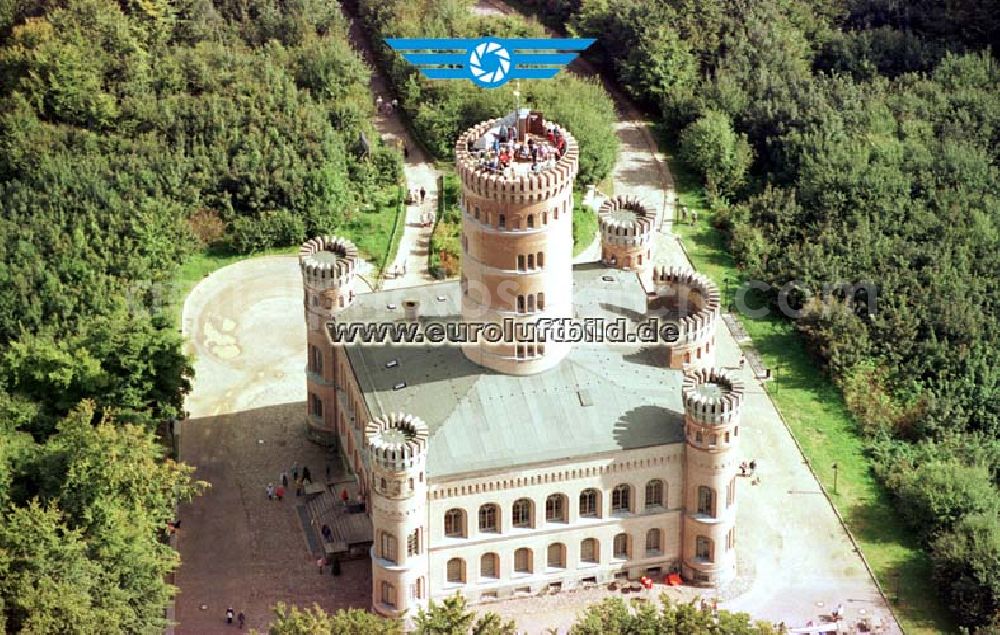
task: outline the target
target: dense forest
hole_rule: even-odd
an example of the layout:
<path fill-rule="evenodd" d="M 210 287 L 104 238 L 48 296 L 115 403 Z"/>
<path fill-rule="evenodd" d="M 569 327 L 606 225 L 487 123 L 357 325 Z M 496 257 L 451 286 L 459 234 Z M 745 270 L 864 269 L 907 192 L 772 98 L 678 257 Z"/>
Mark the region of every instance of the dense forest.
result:
<path fill-rule="evenodd" d="M 153 632 L 165 626 L 163 608 L 173 592 L 165 577 L 178 563 L 164 533 L 177 503 L 197 494 L 205 485 L 192 482 L 190 469 L 170 460 L 156 431 L 180 412 L 192 373 L 164 290 L 186 255 L 207 248 L 243 252 L 298 243 L 309 234 L 365 225 L 357 220 L 397 197 L 402 158 L 381 145 L 371 126 L 370 72 L 348 43 L 346 22 L 337 3 L 253 0 L 249 2 L 60 0 L 0 2 L 0 355 L 0 633 Z M 362 132 L 370 139 L 366 155 L 358 145 Z"/>
<path fill-rule="evenodd" d="M 489 34 L 505 37 L 545 37 L 544 27 L 519 16 L 478 15 L 473 10 L 474 0 L 351 0 L 344 4 L 358 14 L 374 42 L 379 64 L 385 72 L 417 138 L 438 160 L 452 159 L 456 138 L 467 128 L 479 122 L 508 114 L 516 105 L 540 109 L 546 118 L 569 129 L 580 143 L 580 165 L 577 186 L 599 182 L 609 176 L 617 156 L 618 139 L 612 126 L 616 118 L 613 102 L 599 83 L 564 72 L 551 81 L 511 82 L 497 89 L 484 90 L 468 81 L 427 81 L 418 70 L 382 42 L 386 37 L 460 37 L 477 38 Z M 445 176 L 438 219 L 432 236 L 429 263 L 432 274 L 440 277 L 457 275 L 461 264 L 460 231 L 460 213 L 455 196 L 456 181 Z M 579 217 L 591 220 L 580 208 Z"/>
<path fill-rule="evenodd" d="M 799 329 L 840 386 L 866 437 L 879 474 L 931 554 L 936 580 L 961 625 L 983 629 L 1000 626 L 1000 444 L 1000 151 L 1000 68 L 995 58 L 1000 36 L 1000 4 L 986 1 L 802 0 L 665 0 L 537 0 L 528 3 L 573 34 L 599 38 L 594 57 L 612 71 L 634 98 L 662 119 L 682 160 L 703 177 L 714 220 L 726 235 L 746 278 L 765 282 L 774 303 L 784 288 Z"/>
<path fill-rule="evenodd" d="M 519 104 L 542 110 L 546 118 L 556 122 L 570 130 L 581 146 L 579 183 L 595 183 L 609 175 L 617 156 L 618 142 L 613 129 L 615 114 L 613 103 L 599 83 L 581 79 L 564 71 L 551 81 L 511 82 L 497 89 L 484 90 L 467 81 L 429 81 L 422 79 L 417 69 L 380 41 L 387 37 L 419 37 L 423 38 L 480 37 L 489 34 L 505 37 L 545 37 L 543 26 L 516 16 L 482 16 L 472 12 L 472 0 L 357 0 L 349 4 L 356 7 L 367 29 L 377 37 L 379 58 L 418 137 L 435 157 L 451 159 L 455 142 L 460 133 L 472 125 L 512 112 L 516 103 L 514 91 L 520 90 Z"/>

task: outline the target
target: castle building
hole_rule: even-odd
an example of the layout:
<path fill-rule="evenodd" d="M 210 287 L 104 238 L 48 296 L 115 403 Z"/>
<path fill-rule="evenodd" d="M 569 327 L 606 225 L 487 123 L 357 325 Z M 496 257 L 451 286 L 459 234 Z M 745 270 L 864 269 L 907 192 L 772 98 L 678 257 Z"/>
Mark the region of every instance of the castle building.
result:
<path fill-rule="evenodd" d="M 645 280 L 633 270 L 650 266 L 652 215 L 631 199 L 621 199 L 606 228 L 634 224 L 628 239 L 614 247 L 619 267 L 630 257 L 632 271 L 592 264 L 572 266 L 572 197 L 579 156 L 576 140 L 537 113 L 526 111 L 473 127 L 459 138 L 456 155 L 461 187 L 463 269 L 460 280 L 357 295 L 350 289 L 357 262 L 355 246 L 338 238 L 319 238 L 305 244 L 300 255 L 309 335 L 309 425 L 336 443 L 356 475 L 372 521 L 372 599 L 375 610 L 390 617 L 411 616 L 429 601 L 461 592 L 473 603 L 679 571 L 689 583 L 714 587 L 731 581 L 736 571 L 734 535 L 737 459 L 743 387 L 714 364 L 720 293 L 708 279 L 688 270 L 653 268 Z M 431 325 L 477 322 L 503 324 L 537 323 L 543 316 L 624 323 L 629 334 L 650 316 L 676 324 L 678 336 L 674 342 L 602 341 L 603 330 L 581 344 L 520 337 L 516 328 L 497 341 L 461 344 L 340 342 L 334 332 L 350 323 L 416 325 L 416 333 L 430 333 Z M 501 132 L 533 147 L 548 144 L 563 148 L 540 169 L 529 159 L 495 167 L 490 154 Z"/>

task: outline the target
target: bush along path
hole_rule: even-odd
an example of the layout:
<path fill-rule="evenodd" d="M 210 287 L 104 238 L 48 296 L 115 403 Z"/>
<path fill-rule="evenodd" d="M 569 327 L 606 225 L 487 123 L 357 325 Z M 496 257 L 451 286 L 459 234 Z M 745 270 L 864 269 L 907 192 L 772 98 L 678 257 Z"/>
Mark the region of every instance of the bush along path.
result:
<path fill-rule="evenodd" d="M 377 288 L 390 289 L 414 286 L 432 281 L 427 258 L 433 224 L 427 221 L 436 209 L 439 175 L 423 147 L 415 141 L 404 123 L 401 109 L 392 107 L 394 95 L 376 60 L 367 33 L 352 16 L 345 14 L 350 22 L 350 40 L 372 69 L 371 84 L 372 99 L 379 105 L 375 121 L 376 128 L 387 144 L 397 146 L 404 154 L 405 188 L 416 195 L 411 200 L 408 196 L 401 237 L 394 261 L 386 264 L 382 279 L 376 283 Z M 420 196 L 421 189 L 425 195 Z"/>

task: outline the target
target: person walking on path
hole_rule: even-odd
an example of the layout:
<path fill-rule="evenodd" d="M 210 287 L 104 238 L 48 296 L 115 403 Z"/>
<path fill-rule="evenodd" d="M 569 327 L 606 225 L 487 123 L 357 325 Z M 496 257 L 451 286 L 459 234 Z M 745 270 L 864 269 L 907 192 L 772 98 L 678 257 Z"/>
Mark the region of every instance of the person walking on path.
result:
<path fill-rule="evenodd" d="M 282 485 L 278 485 L 275 491 L 275 493 L 279 502 L 282 501 L 285 493 L 285 489 Z"/>
<path fill-rule="evenodd" d="M 288 473 L 286 472 L 282 472 L 280 476 L 280 479 L 281 485 L 287 488 L 289 482 Z"/>
<path fill-rule="evenodd" d="M 377 95 L 375 103 L 377 112 L 379 115 L 382 111 L 383 100 L 381 95 Z"/>
<path fill-rule="evenodd" d="M 316 563 L 318 570 L 319 574 L 322 575 L 323 573 L 324 560 L 322 557 L 318 558 L 317 557 Z"/>
<path fill-rule="evenodd" d="M 241 611 L 240 611 L 237 616 L 238 625 L 240 630 L 243 630 L 245 626 L 245 614 Z"/>
<path fill-rule="evenodd" d="M 426 191 L 425 189 L 422 185 L 419 191 L 421 205 L 424 201 L 426 196 Z"/>
<path fill-rule="evenodd" d="M 293 481 L 298 479 L 298 468 L 297 464 L 293 464 L 292 468 L 291 469 L 292 479 Z"/>
<path fill-rule="evenodd" d="M 232 607 L 228 607 L 226 611 L 226 620 L 227 624 L 232 624 L 233 622 L 234 615 L 234 611 Z"/>
<path fill-rule="evenodd" d="M 296 488 L 296 495 L 297 497 L 302 495 L 303 491 L 303 482 L 302 478 L 298 478 L 295 480 Z"/>
<path fill-rule="evenodd" d="M 274 488 L 273 483 L 268 483 L 267 487 L 266 488 L 266 492 L 268 500 L 273 500 L 274 494 Z"/>

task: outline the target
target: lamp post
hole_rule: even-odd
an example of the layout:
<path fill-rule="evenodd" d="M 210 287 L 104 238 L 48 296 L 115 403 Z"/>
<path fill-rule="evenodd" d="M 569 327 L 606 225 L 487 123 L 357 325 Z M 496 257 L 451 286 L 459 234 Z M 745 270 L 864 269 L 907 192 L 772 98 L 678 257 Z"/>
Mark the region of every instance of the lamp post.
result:
<path fill-rule="evenodd" d="M 834 473 L 834 481 L 833 486 L 834 494 L 838 494 L 838 464 L 833 462 L 832 466 Z"/>

